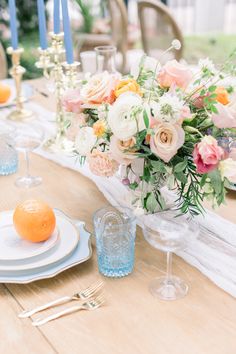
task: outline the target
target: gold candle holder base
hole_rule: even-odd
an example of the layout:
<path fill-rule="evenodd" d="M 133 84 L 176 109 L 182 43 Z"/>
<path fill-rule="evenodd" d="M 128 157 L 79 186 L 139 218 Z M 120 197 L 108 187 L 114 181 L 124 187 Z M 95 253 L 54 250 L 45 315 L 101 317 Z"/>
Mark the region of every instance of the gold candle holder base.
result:
<path fill-rule="evenodd" d="M 38 69 L 42 69 L 43 70 L 43 74 L 45 78 L 49 79 L 50 75 L 49 74 L 49 70 L 53 68 L 54 65 L 53 64 L 51 61 L 50 55 L 50 51 L 47 49 L 43 50 L 42 48 L 38 48 L 39 55 L 39 59 L 35 64 L 35 65 Z"/>
<path fill-rule="evenodd" d="M 32 111 L 24 109 L 23 104 L 25 100 L 21 93 L 21 84 L 23 75 L 25 72 L 25 68 L 23 68 L 20 64 L 20 57 L 24 50 L 23 48 L 19 48 L 14 50 L 12 47 L 8 47 L 10 48 L 7 48 L 7 53 L 11 55 L 12 59 L 12 67 L 9 72 L 13 79 L 14 79 L 16 91 L 16 109 L 10 112 L 10 114 L 6 117 L 9 119 L 16 121 L 23 121 L 31 119 L 34 117 L 34 113 Z"/>
<path fill-rule="evenodd" d="M 78 67 L 80 66 L 80 62 L 79 62 L 76 61 L 71 64 L 69 64 L 66 62 L 62 64 L 64 68 L 65 72 L 64 83 L 66 89 L 70 88 L 72 89 L 76 87 L 78 83 Z"/>

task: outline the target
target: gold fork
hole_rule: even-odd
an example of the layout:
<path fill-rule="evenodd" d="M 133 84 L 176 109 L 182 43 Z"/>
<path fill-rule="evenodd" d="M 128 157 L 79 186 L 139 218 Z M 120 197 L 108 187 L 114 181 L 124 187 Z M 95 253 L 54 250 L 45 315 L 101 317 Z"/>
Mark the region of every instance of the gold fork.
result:
<path fill-rule="evenodd" d="M 40 326 L 48 322 L 69 314 L 73 313 L 80 310 L 94 310 L 100 307 L 105 301 L 104 295 L 102 294 L 96 298 L 87 300 L 88 301 L 81 303 L 83 304 L 73 306 L 53 314 L 47 317 L 35 320 L 32 323 L 33 326 Z"/>
<path fill-rule="evenodd" d="M 105 284 L 101 281 L 97 281 L 85 289 L 71 296 L 65 296 L 45 304 L 37 307 L 31 310 L 26 310 L 22 312 L 17 316 L 20 318 L 26 318 L 31 316 L 46 309 L 63 304 L 70 301 L 77 300 L 84 300 L 88 299 L 98 292 L 103 286 Z"/>

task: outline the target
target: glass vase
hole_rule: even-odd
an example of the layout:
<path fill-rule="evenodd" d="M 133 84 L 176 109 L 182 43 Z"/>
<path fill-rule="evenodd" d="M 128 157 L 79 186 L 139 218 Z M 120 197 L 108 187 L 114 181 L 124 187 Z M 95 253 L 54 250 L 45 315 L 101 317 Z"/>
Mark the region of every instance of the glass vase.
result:
<path fill-rule="evenodd" d="M 106 71 L 110 74 L 114 74 L 117 73 L 115 62 L 117 48 L 114 46 L 97 46 L 99 47 L 95 47 L 96 57 L 96 73 L 101 73 L 105 71 Z"/>

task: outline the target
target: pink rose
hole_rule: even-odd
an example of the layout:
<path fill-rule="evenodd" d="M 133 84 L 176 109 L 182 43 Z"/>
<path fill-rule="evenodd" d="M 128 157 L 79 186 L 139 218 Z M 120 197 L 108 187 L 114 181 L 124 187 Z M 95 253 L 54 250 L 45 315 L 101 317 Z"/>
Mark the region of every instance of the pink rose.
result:
<path fill-rule="evenodd" d="M 235 148 L 231 148 L 229 155 L 229 157 L 236 161 L 236 146 Z"/>
<path fill-rule="evenodd" d="M 181 114 L 180 112 L 181 117 L 184 121 L 186 119 L 190 119 L 192 118 L 192 114 L 190 110 L 189 106 L 183 106 L 182 110 L 181 108 Z"/>
<path fill-rule="evenodd" d="M 217 141 L 214 137 L 210 136 L 204 136 L 204 138 L 197 144 L 195 146 L 193 153 L 193 158 L 197 168 L 197 172 L 201 174 L 207 173 L 215 169 L 218 165 L 220 160 L 224 157 L 224 153 L 223 149 L 219 146 L 218 145 Z"/>
<path fill-rule="evenodd" d="M 132 150 L 133 146 L 135 145 L 136 141 L 134 137 L 129 139 L 125 141 L 120 140 L 113 135 L 111 138 L 110 143 L 110 151 L 111 155 L 115 161 L 116 160 L 119 164 L 124 164 L 129 165 L 132 161 L 133 160 L 137 158 L 138 156 L 135 151 Z"/>
<path fill-rule="evenodd" d="M 106 152 L 102 152 L 96 149 L 94 149 L 88 158 L 88 161 L 90 169 L 92 173 L 98 176 L 102 176 L 109 177 L 113 176 L 118 169 L 118 164 L 115 160 L 111 159 L 111 158 L 110 154 Z"/>
<path fill-rule="evenodd" d="M 185 65 L 181 64 L 175 60 L 171 60 L 173 61 L 169 61 L 164 65 L 162 69 L 158 75 L 158 80 L 159 84 L 163 87 L 167 87 L 168 88 L 174 85 L 181 88 L 185 89 L 188 85 L 192 79 L 193 75 L 190 69 Z"/>
<path fill-rule="evenodd" d="M 236 128 L 236 103 L 232 104 L 224 105 L 220 103 L 219 102 L 216 106 L 218 113 L 213 114 L 211 118 L 216 127 L 221 128 Z"/>
<path fill-rule="evenodd" d="M 177 152 L 180 147 L 184 144 L 185 138 L 185 134 L 183 129 L 178 124 L 162 123 L 158 124 L 154 131 L 154 135 L 150 138 L 150 147 L 152 152 L 159 157 L 165 162 L 168 163 L 171 159 Z"/>
<path fill-rule="evenodd" d="M 82 88 L 81 92 L 81 96 L 85 104 L 98 104 L 105 103 L 105 102 L 110 104 L 114 102 L 115 98 L 115 96 L 114 92 L 118 79 L 118 75 L 114 74 L 109 74 L 108 72 L 104 72 L 95 75 L 90 78 L 86 85 Z"/>
<path fill-rule="evenodd" d="M 81 100 L 80 91 L 75 89 L 69 89 L 64 95 L 62 99 L 62 103 L 64 107 L 64 108 L 67 112 L 80 113 L 81 111 L 81 106 L 82 102 Z"/>

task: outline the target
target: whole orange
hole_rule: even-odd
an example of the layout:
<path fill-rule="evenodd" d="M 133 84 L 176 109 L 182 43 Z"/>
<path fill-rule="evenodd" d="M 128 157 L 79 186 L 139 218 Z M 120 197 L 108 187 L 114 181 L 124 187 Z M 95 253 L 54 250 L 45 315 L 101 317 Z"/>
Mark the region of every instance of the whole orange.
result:
<path fill-rule="evenodd" d="M 14 226 L 17 232 L 22 238 L 32 242 L 39 242 L 47 240 L 52 234 L 55 228 L 56 222 L 55 214 L 50 206 L 39 200 L 33 199 L 31 200 L 27 200 L 17 206 L 14 212 L 13 219 Z"/>
<path fill-rule="evenodd" d="M 0 103 L 4 103 L 7 102 L 11 94 L 11 90 L 10 87 L 2 83 L 0 83 Z"/>

